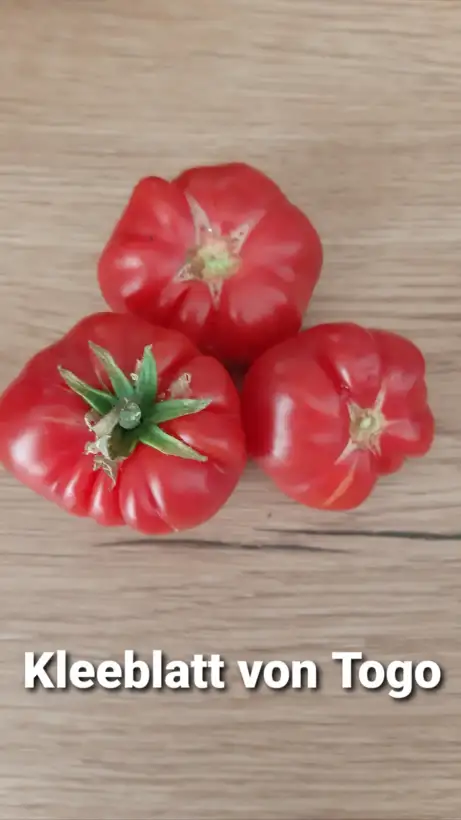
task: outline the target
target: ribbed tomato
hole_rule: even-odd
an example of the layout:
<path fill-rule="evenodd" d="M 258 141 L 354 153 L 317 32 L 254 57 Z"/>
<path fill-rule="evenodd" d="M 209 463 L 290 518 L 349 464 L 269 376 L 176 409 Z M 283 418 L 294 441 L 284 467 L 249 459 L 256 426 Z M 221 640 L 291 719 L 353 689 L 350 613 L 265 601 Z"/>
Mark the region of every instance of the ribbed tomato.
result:
<path fill-rule="evenodd" d="M 62 339 L 35 355 L 0 398 L 0 462 L 24 484 L 74 515 L 89 516 L 104 526 L 127 525 L 143 533 L 160 534 L 197 526 L 215 514 L 231 495 L 244 468 L 246 459 L 238 393 L 223 366 L 215 359 L 201 355 L 187 338 L 176 331 L 152 326 L 132 316 L 107 312 L 91 315 L 79 322 Z"/>
<path fill-rule="evenodd" d="M 253 457 L 284 493 L 307 506 L 328 509 L 350 509 L 358 506 L 368 497 L 380 476 L 397 471 L 407 458 L 422 456 L 430 449 L 434 434 L 434 419 L 428 405 L 424 356 L 412 342 L 396 334 L 378 330 L 370 330 L 351 323 L 318 325 L 269 350 L 250 368 L 244 384 L 242 400 L 249 455 Z"/>
<path fill-rule="evenodd" d="M 99 260 L 98 277 L 103 296 L 112 310 L 130 312 L 151 322 L 183 331 L 200 349 L 228 363 L 246 364 L 274 344 L 297 332 L 319 276 L 322 263 L 322 247 L 318 234 L 306 216 L 286 198 L 277 185 L 261 172 L 243 163 L 191 168 L 172 181 L 154 177 L 144 178 L 138 183 Z"/>

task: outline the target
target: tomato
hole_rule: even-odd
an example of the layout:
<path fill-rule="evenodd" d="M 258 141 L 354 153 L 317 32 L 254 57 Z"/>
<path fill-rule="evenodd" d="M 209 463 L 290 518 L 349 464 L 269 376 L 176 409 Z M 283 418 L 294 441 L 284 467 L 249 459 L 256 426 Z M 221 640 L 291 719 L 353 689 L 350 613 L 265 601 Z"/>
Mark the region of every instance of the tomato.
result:
<path fill-rule="evenodd" d="M 331 323 L 311 328 L 267 352 L 250 368 L 244 383 L 242 397 L 243 415 L 249 453 L 285 494 L 299 502 L 313 508 L 344 510 L 359 506 L 370 494 L 380 476 L 397 471 L 407 458 L 422 456 L 430 449 L 434 434 L 434 419 L 428 406 L 424 357 L 414 344 L 399 335 L 379 330 L 370 330 L 351 323 Z"/>
<path fill-rule="evenodd" d="M 99 260 L 98 275 L 101 291 L 108 305 L 115 311 L 132 313 L 151 322 L 182 331 L 202 350 L 229 364 L 245 365 L 271 346 L 297 332 L 319 276 L 322 264 L 322 247 L 318 234 L 305 215 L 286 198 L 276 184 L 258 170 L 241 163 L 191 168 L 172 181 L 154 177 L 144 178 L 138 183 Z"/>
<path fill-rule="evenodd" d="M 35 355 L 0 398 L 0 461 L 25 485 L 75 516 L 88 516 L 104 526 L 127 525 L 145 534 L 162 534 L 196 526 L 215 514 L 230 496 L 244 468 L 246 457 L 238 393 L 224 367 L 215 359 L 200 354 L 187 338 L 176 331 L 152 326 L 132 316 L 107 312 L 94 314 L 80 321 L 63 338 Z"/>

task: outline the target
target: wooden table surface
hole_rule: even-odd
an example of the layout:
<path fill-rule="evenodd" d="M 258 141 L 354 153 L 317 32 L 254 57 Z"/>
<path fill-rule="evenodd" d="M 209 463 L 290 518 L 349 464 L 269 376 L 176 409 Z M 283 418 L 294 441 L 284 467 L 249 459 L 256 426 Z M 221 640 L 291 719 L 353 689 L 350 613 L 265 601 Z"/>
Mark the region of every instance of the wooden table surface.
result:
<path fill-rule="evenodd" d="M 325 267 L 307 321 L 350 319 L 407 333 L 424 350 L 438 437 L 430 455 L 380 484 L 372 499 L 355 513 L 328 515 L 309 511 L 284 500 L 252 466 L 226 508 L 211 523 L 184 536 L 149 544 L 120 530 L 105 531 L 86 521 L 71 520 L 2 473 L 0 479 L 0 817 L 6 820 L 125 820 L 423 820 L 455 820 L 461 813 L 461 555 L 461 5 L 456 0 L 132 0 L 0 0 L 0 376 L 2 389 L 32 353 L 61 334 L 84 314 L 104 307 L 95 282 L 96 258 L 134 182 L 147 173 L 172 176 L 188 165 L 237 159 L 249 161 L 269 173 L 312 218 L 325 242 Z M 145 654 L 158 647 L 174 658 L 217 651 L 232 665 L 239 659 L 316 659 L 325 671 L 319 691 L 246 691 L 236 678 L 224 692 L 26 692 L 23 687 L 24 652 L 61 648 L 86 659 L 116 658 L 128 647 Z M 358 650 L 385 663 L 393 659 L 435 659 L 445 670 L 445 687 L 398 702 L 384 691 L 342 691 L 331 651 Z"/>

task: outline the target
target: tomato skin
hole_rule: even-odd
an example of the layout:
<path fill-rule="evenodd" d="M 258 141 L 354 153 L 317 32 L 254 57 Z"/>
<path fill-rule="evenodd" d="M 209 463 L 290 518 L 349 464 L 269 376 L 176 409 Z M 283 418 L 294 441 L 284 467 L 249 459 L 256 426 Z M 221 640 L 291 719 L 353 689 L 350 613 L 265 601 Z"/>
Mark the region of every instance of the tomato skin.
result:
<path fill-rule="evenodd" d="M 275 183 L 259 171 L 241 162 L 188 169 L 171 182 L 155 177 L 148 177 L 139 181 L 99 260 L 97 278 L 106 303 L 115 311 L 132 313 L 153 323 L 180 330 L 202 350 L 229 364 L 246 365 L 273 345 L 297 332 L 321 271 L 323 254 L 320 238 L 307 217 L 287 199 Z M 209 281 L 193 278 L 182 280 L 179 273 L 192 254 L 196 265 L 201 253 L 194 255 L 193 248 L 202 248 L 208 241 L 207 236 L 227 242 L 235 251 L 237 270 L 230 276 Z"/>
<path fill-rule="evenodd" d="M 238 393 L 224 367 L 215 359 L 200 354 L 186 337 L 175 331 L 150 325 L 132 316 L 105 312 L 91 315 L 80 321 L 62 339 L 36 354 L 0 397 L 0 462 L 22 483 L 71 514 L 90 517 L 103 526 L 127 525 L 145 534 L 164 534 L 196 526 L 213 516 L 231 495 L 244 468 L 246 456 Z M 101 470 L 93 470 L 92 457 L 83 453 L 90 434 L 84 420 L 88 408 L 84 401 L 65 385 L 56 367 L 60 365 L 72 371 L 93 387 L 100 387 L 103 376 L 88 345 L 89 340 L 107 349 L 128 376 L 147 345 L 151 345 L 158 369 L 158 395 L 164 394 L 184 371 L 190 375 L 189 397 L 211 399 L 210 405 L 200 412 L 160 424 L 163 429 L 208 457 L 208 461 L 200 462 L 162 453 L 141 443 L 121 465 L 115 487 Z"/>
<path fill-rule="evenodd" d="M 396 334 L 378 330 L 369 330 L 352 323 L 329 323 L 311 328 L 267 351 L 252 365 L 245 379 L 242 395 L 242 408 L 248 452 L 286 495 L 309 507 L 336 510 L 357 508 L 369 496 L 380 476 L 398 471 L 408 457 L 422 457 L 430 449 L 434 436 L 434 420 L 427 402 L 424 358 L 418 348 L 410 341 Z"/>

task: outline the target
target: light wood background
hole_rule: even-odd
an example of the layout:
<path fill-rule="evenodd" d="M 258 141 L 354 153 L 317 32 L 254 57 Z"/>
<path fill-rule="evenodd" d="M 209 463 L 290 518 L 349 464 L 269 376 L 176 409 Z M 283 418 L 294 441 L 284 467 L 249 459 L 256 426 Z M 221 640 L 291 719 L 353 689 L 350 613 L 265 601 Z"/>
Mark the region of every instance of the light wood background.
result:
<path fill-rule="evenodd" d="M 351 319 L 407 333 L 426 352 L 431 399 L 439 430 L 432 454 L 381 484 L 373 498 L 357 512 L 323 516 L 285 501 L 252 467 L 227 507 L 214 521 L 182 538 L 151 543 L 65 516 L 1 473 L 0 484 L 0 817 L 6 820 L 125 820 L 455 820 L 461 813 L 461 435 L 461 5 L 456 0 L 0 0 L 0 376 L 2 389 L 31 354 L 86 314 L 104 306 L 95 283 L 96 258 L 135 181 L 146 173 L 173 175 L 190 164 L 240 159 L 259 165 L 311 216 L 325 240 L 324 276 L 314 298 L 308 321 Z M 24 692 L 23 651 L 61 648 L 97 662 L 131 648 L 143 653 L 158 647 L 177 659 L 195 652 L 220 652 L 231 665 L 238 659 L 316 659 L 325 669 L 319 692 L 248 692 L 234 679 L 226 692 Z M 358 649 L 383 662 L 398 658 L 437 660 L 445 669 L 445 688 L 397 703 L 384 692 L 342 692 L 331 651 Z"/>

